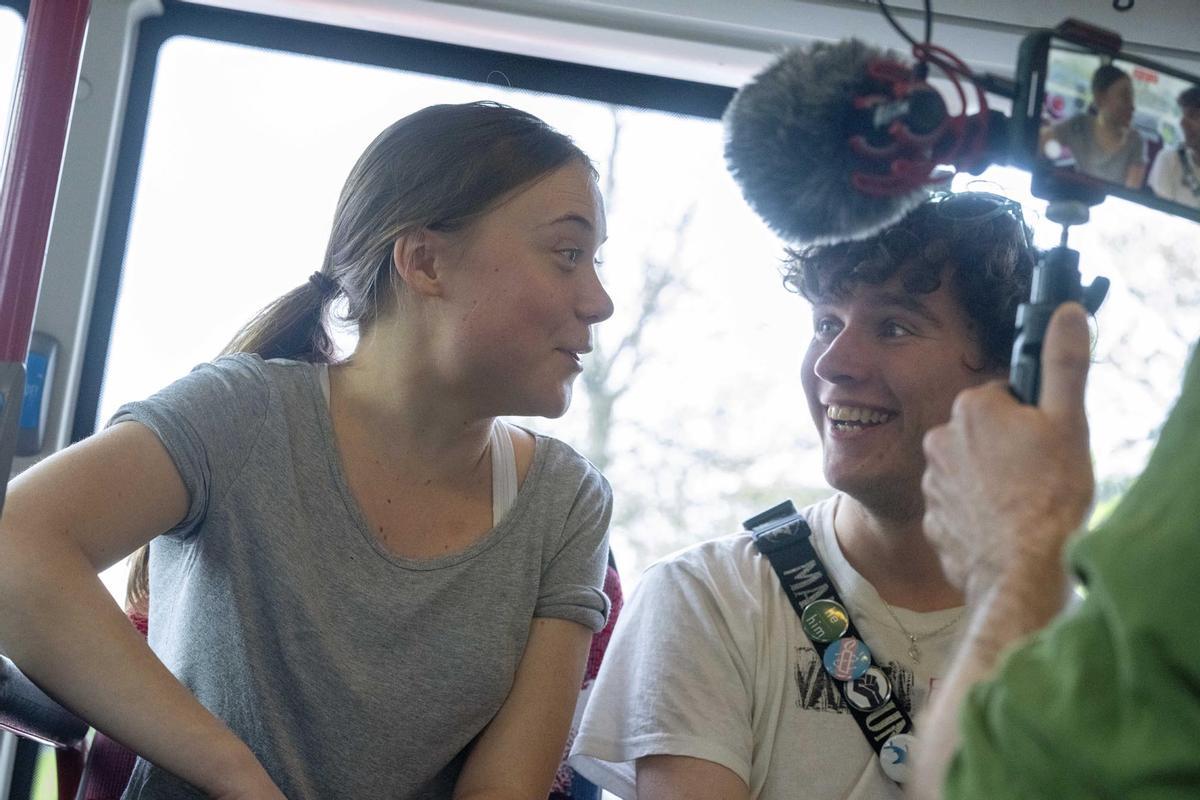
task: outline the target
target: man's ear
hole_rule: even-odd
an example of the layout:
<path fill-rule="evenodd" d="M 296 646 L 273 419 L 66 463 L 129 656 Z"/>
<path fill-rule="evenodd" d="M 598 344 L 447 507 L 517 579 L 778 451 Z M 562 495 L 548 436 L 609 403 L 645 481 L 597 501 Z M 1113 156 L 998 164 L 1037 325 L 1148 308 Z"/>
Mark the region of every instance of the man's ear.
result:
<path fill-rule="evenodd" d="M 403 235 L 394 242 L 392 254 L 393 266 L 399 279 L 409 291 L 420 296 L 441 296 L 444 292 L 444 278 L 442 271 L 447 243 L 444 238 L 436 232 L 424 228 Z"/>

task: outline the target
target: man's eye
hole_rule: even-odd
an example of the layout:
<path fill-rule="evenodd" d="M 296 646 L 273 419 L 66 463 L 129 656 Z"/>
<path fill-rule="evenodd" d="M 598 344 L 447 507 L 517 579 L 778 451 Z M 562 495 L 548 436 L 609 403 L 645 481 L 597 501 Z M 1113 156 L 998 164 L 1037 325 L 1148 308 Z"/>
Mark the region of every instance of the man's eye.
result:
<path fill-rule="evenodd" d="M 564 248 L 557 251 L 558 253 L 568 265 L 575 266 L 578 262 L 583 252 L 581 248 Z"/>
<path fill-rule="evenodd" d="M 883 331 L 884 335 L 889 338 L 895 338 L 909 336 L 914 332 L 897 322 L 893 321 L 884 322 Z"/>
<path fill-rule="evenodd" d="M 814 330 L 815 335 L 821 338 L 829 338 L 835 335 L 840 330 L 840 326 L 836 320 L 826 318 L 815 321 Z"/>

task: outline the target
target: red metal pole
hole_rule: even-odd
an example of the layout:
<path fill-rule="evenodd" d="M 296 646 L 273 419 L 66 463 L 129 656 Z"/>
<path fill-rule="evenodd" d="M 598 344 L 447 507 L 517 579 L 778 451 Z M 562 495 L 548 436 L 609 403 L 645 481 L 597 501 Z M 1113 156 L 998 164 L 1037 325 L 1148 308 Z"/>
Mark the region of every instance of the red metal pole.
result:
<path fill-rule="evenodd" d="M 25 42 L 14 95 L 12 136 L 7 145 L 0 199 L 0 511 L 3 503 L 18 431 L 18 423 L 24 388 L 24 369 L 69 120 L 90 0 L 32 0 L 26 27 Z"/>
<path fill-rule="evenodd" d="M 90 0 L 32 0 L 26 29 L 24 49 L 13 104 L 12 138 L 7 145 L 3 185 L 0 189 L 0 362 L 24 362 L 29 340 L 75 86 Z"/>

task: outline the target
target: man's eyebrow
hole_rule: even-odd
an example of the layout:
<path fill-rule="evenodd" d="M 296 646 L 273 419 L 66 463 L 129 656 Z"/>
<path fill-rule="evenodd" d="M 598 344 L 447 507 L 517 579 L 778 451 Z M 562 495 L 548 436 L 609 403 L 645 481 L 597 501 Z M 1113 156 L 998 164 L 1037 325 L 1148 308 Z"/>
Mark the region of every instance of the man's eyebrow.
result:
<path fill-rule="evenodd" d="M 915 313 L 939 328 L 943 325 L 942 321 L 930 311 L 928 307 L 917 298 L 907 293 L 883 292 L 872 296 L 872 304 L 878 307 L 897 307 Z"/>

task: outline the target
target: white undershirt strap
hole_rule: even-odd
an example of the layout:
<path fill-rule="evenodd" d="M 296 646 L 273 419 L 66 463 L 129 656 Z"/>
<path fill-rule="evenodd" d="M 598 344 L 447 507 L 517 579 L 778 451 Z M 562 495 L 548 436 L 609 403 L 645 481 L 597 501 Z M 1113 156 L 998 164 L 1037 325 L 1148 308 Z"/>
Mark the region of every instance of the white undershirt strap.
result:
<path fill-rule="evenodd" d="M 329 409 L 330 401 L 330 385 L 328 364 L 318 364 L 318 375 L 320 386 L 325 402 L 327 411 Z"/>
<path fill-rule="evenodd" d="M 518 491 L 515 453 L 508 427 L 503 421 L 496 419 L 493 423 L 490 438 L 489 448 L 491 453 L 492 477 L 493 526 L 498 525 L 504 516 L 514 504 Z M 328 364 L 319 364 L 318 369 L 318 377 L 321 390 L 328 410 L 330 398 Z"/>
<path fill-rule="evenodd" d="M 491 440 L 493 519 L 493 525 L 498 525 L 504 516 L 513 506 L 518 492 L 516 460 L 510 432 L 506 423 L 499 419 L 493 421 Z"/>

